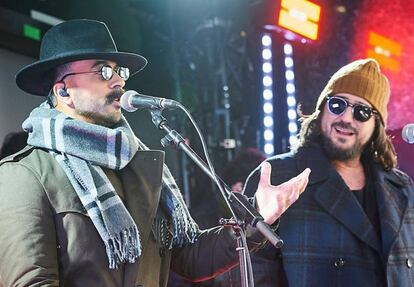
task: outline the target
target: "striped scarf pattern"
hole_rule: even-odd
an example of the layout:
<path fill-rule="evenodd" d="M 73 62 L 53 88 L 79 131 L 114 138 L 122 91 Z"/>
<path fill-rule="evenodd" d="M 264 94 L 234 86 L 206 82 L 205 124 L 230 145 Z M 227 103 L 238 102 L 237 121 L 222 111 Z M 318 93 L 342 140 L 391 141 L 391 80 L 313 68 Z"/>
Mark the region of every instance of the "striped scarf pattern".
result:
<path fill-rule="evenodd" d="M 139 232 L 134 221 L 102 169 L 103 167 L 115 170 L 119 170 L 125 167 L 139 149 L 149 149 L 135 136 L 124 116 L 114 129 L 75 120 L 52 108 L 45 102 L 35 108 L 23 123 L 23 129 L 29 133 L 28 144 L 49 150 L 64 170 L 105 245 L 110 269 L 118 268 L 121 263 L 134 263 L 141 253 L 141 246 Z M 160 203 L 172 221 L 173 233 L 172 245 L 178 246 L 195 241 L 199 230 L 189 213 L 184 203 L 180 192 L 168 168 L 164 164 L 163 177 L 163 184 Z"/>

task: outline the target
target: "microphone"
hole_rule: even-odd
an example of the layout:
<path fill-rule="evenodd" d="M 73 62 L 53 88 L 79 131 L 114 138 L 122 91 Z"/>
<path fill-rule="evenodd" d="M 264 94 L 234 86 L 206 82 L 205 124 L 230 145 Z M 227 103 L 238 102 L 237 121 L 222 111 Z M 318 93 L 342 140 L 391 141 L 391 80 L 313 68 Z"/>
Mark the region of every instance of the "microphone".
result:
<path fill-rule="evenodd" d="M 139 93 L 133 90 L 126 91 L 121 97 L 120 100 L 121 107 L 125 110 L 129 112 L 133 112 L 139 109 L 174 109 L 179 107 L 180 103 L 174 100 L 162 98 L 139 94 Z"/>
<path fill-rule="evenodd" d="M 404 141 L 410 144 L 414 144 L 414 123 L 410 123 L 410 124 L 405 125 L 403 129 L 402 130 L 402 137 Z"/>

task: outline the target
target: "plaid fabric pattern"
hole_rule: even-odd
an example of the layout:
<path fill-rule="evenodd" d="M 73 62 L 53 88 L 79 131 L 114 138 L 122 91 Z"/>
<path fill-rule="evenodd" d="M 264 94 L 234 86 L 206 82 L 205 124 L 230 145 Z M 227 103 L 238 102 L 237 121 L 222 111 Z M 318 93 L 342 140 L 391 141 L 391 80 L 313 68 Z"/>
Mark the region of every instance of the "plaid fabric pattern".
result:
<path fill-rule="evenodd" d="M 37 107 L 23 123 L 23 129 L 29 133 L 28 144 L 38 147 L 48 149 L 64 170 L 99 234 L 105 244 L 109 262 L 109 269 L 118 268 L 121 263 L 133 263 L 141 253 L 141 246 L 137 226 L 106 176 L 101 167 L 117 170 L 124 168 L 139 149 L 149 149 L 136 138 L 125 118 L 114 128 L 108 128 L 72 119 L 54 109 L 49 108 L 46 102 Z M 174 224 L 173 237 L 173 243 L 179 245 L 189 242 L 194 242 L 198 231 L 198 227 L 191 218 L 173 178 L 167 167 L 164 167 L 161 205 L 166 209 Z"/>
<path fill-rule="evenodd" d="M 358 201 L 319 147 L 303 148 L 296 152 L 276 156 L 268 159 L 272 166 L 271 182 L 275 185 L 282 183 L 295 176 L 307 167 L 312 169 L 309 183 L 305 191 L 299 198 L 281 217 L 278 232 L 285 244 L 273 258 L 281 265 L 276 271 L 280 277 L 286 276 L 289 287 L 317 286 L 414 286 L 414 271 L 412 267 L 414 256 L 414 188 L 412 180 L 399 170 L 384 171 L 379 164 L 372 163 L 371 167 L 373 184 L 376 195 L 381 230 L 379 235 Z M 249 196 L 255 190 L 260 174 L 257 169 L 247 183 L 246 192 Z M 264 252 L 272 253 L 272 247 L 265 247 Z"/>

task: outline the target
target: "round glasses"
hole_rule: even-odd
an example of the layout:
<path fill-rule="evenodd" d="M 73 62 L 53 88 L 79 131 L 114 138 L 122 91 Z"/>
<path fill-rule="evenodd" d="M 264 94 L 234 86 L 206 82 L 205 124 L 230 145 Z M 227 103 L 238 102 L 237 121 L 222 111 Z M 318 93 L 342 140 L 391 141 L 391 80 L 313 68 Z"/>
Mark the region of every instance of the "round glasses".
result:
<path fill-rule="evenodd" d="M 347 107 L 351 107 L 353 116 L 354 119 L 360 122 L 365 122 L 369 120 L 373 114 L 379 114 L 376 110 L 366 105 L 360 104 L 355 104 L 349 103 L 346 99 L 339 97 L 333 96 L 329 96 L 325 99 L 327 99 L 327 105 L 329 112 L 335 115 L 342 115 L 346 111 Z"/>
<path fill-rule="evenodd" d="M 114 72 L 120 76 L 124 81 L 128 80 L 130 73 L 129 68 L 117 66 L 113 68 L 109 65 L 104 65 L 100 70 L 83 72 L 77 72 L 69 73 L 63 76 L 61 80 L 59 82 L 63 81 L 66 77 L 74 75 L 83 74 L 92 74 L 92 73 L 101 75 L 103 79 L 108 81 L 112 79 Z"/>

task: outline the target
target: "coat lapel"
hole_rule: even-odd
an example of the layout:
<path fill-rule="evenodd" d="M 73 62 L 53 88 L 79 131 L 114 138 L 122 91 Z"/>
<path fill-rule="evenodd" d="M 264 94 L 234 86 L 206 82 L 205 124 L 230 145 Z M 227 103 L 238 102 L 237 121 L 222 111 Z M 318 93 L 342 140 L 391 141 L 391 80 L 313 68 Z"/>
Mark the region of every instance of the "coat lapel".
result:
<path fill-rule="evenodd" d="M 162 171 L 164 160 L 164 153 L 159 151 L 151 151 L 138 151 L 137 153 L 129 165 L 129 169 L 125 171 L 122 176 L 127 204 L 127 207 L 135 221 L 139 230 L 142 243 L 143 246 L 149 235 L 159 202 L 162 180 Z"/>
<path fill-rule="evenodd" d="M 315 201 L 333 217 L 342 224 L 357 237 L 380 253 L 381 248 L 379 239 L 369 219 L 356 198 L 351 192 L 339 174 L 338 174 L 320 148 L 312 148 L 311 152 L 307 151 L 299 155 L 299 171 L 309 166 L 312 171 L 310 177 L 309 186 L 320 182 L 320 185 L 314 194 Z"/>
<path fill-rule="evenodd" d="M 356 198 L 345 184 L 339 174 L 331 170 L 329 179 L 324 183 L 320 187 L 314 195 L 315 200 L 330 214 L 340 222 L 351 232 L 358 238 L 380 253 L 381 250 L 379 238 L 372 224 Z"/>
<path fill-rule="evenodd" d="M 149 151 L 138 151 L 126 168 L 121 172 L 121 176 L 127 204 L 127 208 L 137 225 L 140 235 L 141 245 L 144 249 L 150 237 L 152 224 L 159 204 L 162 181 L 162 174 L 164 159 L 164 153 L 160 151 L 147 150 Z M 127 264 L 125 271 L 125 275 L 124 286 L 134 286 L 138 272 L 138 263 L 133 264 Z"/>
<path fill-rule="evenodd" d="M 407 210 L 408 200 L 407 195 L 401 192 L 401 187 L 406 184 L 392 171 L 387 173 L 378 171 L 376 167 L 374 174 L 375 179 L 374 184 L 376 192 L 377 202 L 380 220 L 382 241 L 382 250 L 384 258 L 387 259 L 390 253 L 391 248 L 397 237 Z"/>

